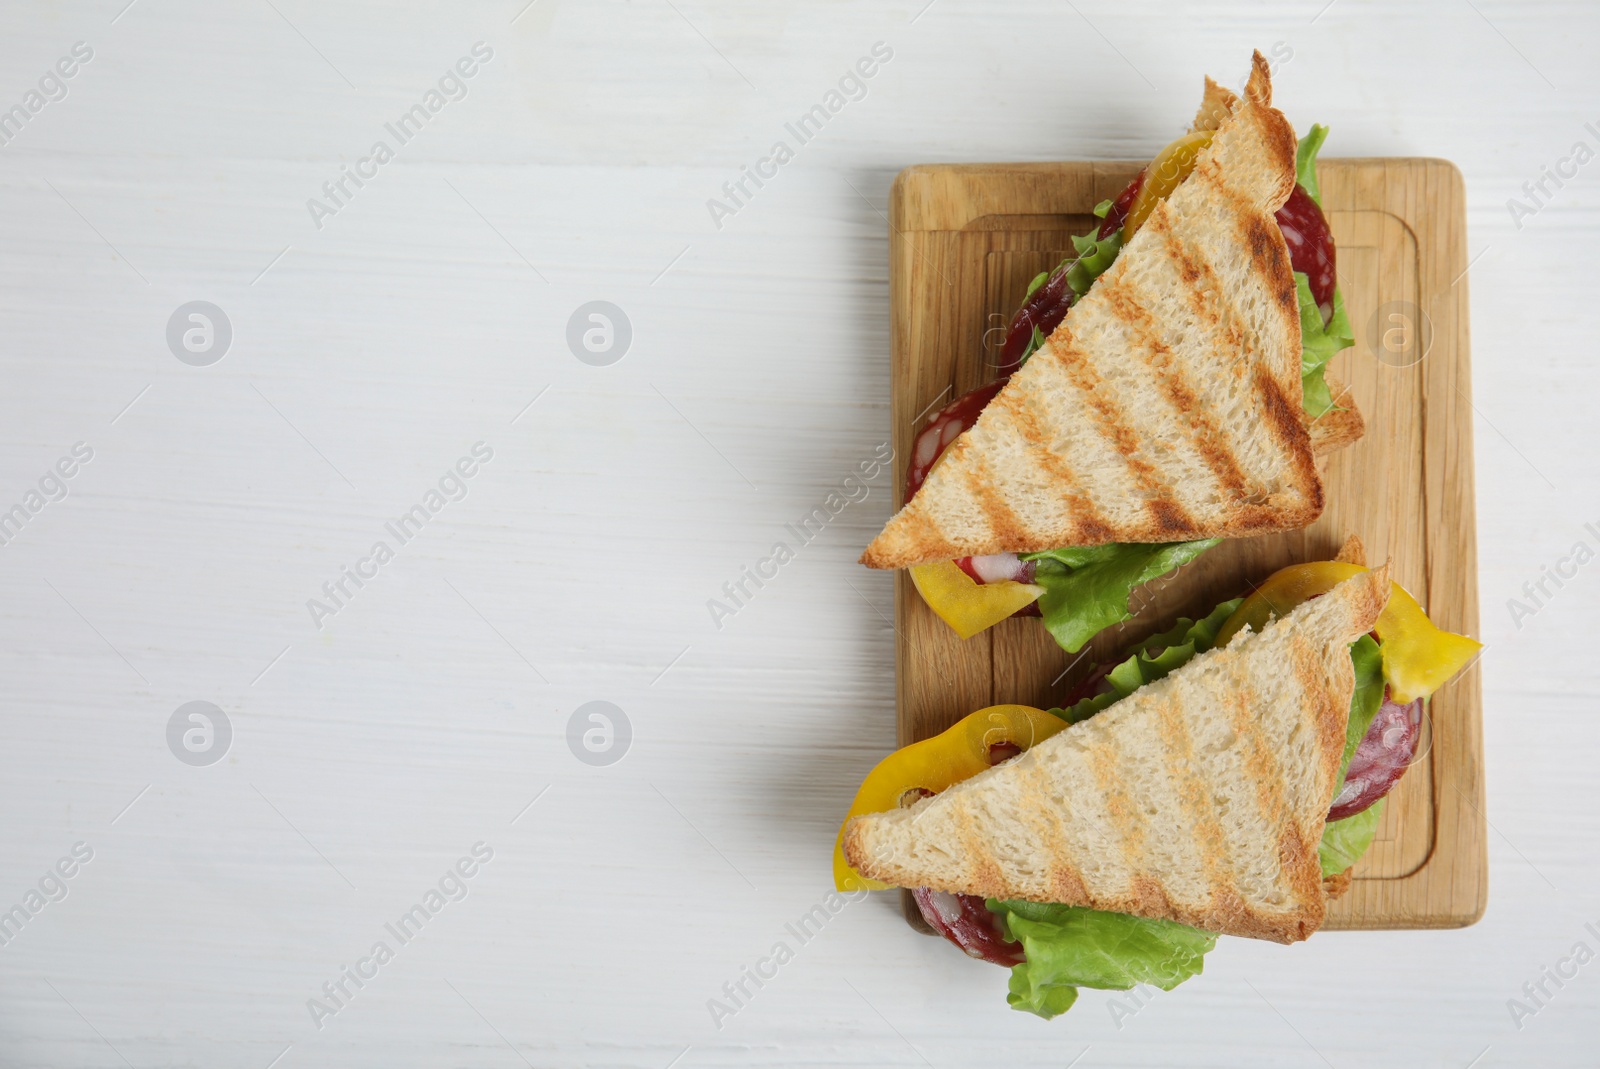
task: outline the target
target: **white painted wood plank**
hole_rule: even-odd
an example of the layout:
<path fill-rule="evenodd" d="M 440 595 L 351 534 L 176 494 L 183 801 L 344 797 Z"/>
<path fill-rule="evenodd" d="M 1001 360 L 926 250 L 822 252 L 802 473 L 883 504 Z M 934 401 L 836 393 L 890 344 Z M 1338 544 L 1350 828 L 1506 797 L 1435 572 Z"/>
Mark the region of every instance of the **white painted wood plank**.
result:
<path fill-rule="evenodd" d="M 0 903 L 16 902 L 79 840 L 95 853 L 0 955 L 0 1062 L 31 1065 L 631 1065 L 1069 1064 L 1090 1065 L 1467 1065 L 1586 1065 L 1600 985 L 1587 966 L 1518 1030 L 1506 1005 L 1599 920 L 1594 719 L 1597 572 L 1588 565 L 1518 629 L 1505 606 L 1595 525 L 1593 296 L 1600 218 L 1592 163 L 1517 229 L 1505 203 L 1582 140 L 1598 149 L 1593 9 L 1583 4 L 1299 4 L 1284 9 L 946 0 L 892 4 L 535 3 L 442 5 L 114 3 L 70 8 L 28 0 L 2 16 L 0 105 L 10 107 L 80 39 L 95 55 L 0 153 L 0 508 L 8 508 L 80 440 L 95 455 L 1 553 Z M 1119 1023 L 1100 991 L 1051 1025 L 1006 1009 L 1003 974 L 908 933 L 887 901 L 851 905 L 720 1030 L 706 1008 L 826 893 L 833 826 L 860 776 L 893 742 L 888 580 L 852 563 L 889 508 L 885 476 L 719 630 L 705 606 L 887 436 L 886 190 L 897 169 L 918 161 L 1146 157 L 1185 122 L 1204 71 L 1236 80 L 1250 47 L 1282 43 L 1278 96 L 1295 124 L 1330 123 L 1330 155 L 1443 155 L 1468 176 L 1474 337 L 1492 873 L 1489 915 L 1466 932 L 1333 934 L 1291 950 L 1226 940 L 1200 978 Z M 305 605 L 481 440 L 495 457 L 319 631 Z M 865 88 L 720 230 L 705 207 L 880 40 L 894 52 Z M 495 857 L 320 1030 L 305 1007 L 480 840 Z M 305 206 L 481 39 L 494 57 L 319 230 Z M 211 367 L 184 366 L 165 347 L 167 317 L 192 299 L 218 303 L 235 329 L 229 354 Z M 222 763 L 189 768 L 165 747 L 167 719 L 192 699 L 219 704 L 235 734 Z M 613 367 L 580 364 L 564 341 L 572 310 L 600 298 L 626 310 L 634 341 Z M 594 699 L 624 708 L 634 733 L 625 761 L 591 768 L 567 749 L 568 717 Z"/>

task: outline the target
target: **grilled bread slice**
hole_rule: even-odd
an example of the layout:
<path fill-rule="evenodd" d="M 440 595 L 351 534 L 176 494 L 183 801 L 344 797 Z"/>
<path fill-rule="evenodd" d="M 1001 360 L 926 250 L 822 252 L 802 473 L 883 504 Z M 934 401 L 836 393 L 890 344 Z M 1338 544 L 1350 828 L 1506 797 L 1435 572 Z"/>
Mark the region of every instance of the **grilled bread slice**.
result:
<path fill-rule="evenodd" d="M 1304 939 L 1322 924 L 1326 906 L 1317 848 L 1336 786 L 1354 680 L 1348 644 L 1371 629 L 1389 596 L 1388 565 L 1354 577 L 1256 632 L 1246 631 L 1092 717 L 1039 743 L 1023 754 L 905 809 L 856 817 L 845 827 L 844 856 L 861 874 L 893 885 L 1075 905 L 1179 922 L 1212 931 L 1288 943 Z"/>
<path fill-rule="evenodd" d="M 1336 407 L 1320 417 L 1313 418 L 1301 408 L 1300 417 L 1308 432 L 1314 455 L 1324 456 L 1355 442 L 1364 434 L 1364 421 L 1348 388 L 1330 375 L 1324 375 Z M 1207 76 L 1202 103 L 1191 126 L 1191 131 L 1216 130 L 1220 124 L 1239 105 L 1239 97 Z"/>
<path fill-rule="evenodd" d="M 1109 268 L 967 431 L 951 445 L 918 492 L 868 547 L 860 560 L 871 567 L 894 568 L 970 555 L 1123 542 L 1161 542 L 1218 536 L 1239 537 L 1306 526 L 1320 514 L 1324 502 L 1308 432 L 1301 421 L 1300 332 L 1296 294 L 1286 245 L 1273 217 L 1295 185 L 1295 136 L 1284 116 L 1270 105 L 1270 78 L 1258 52 L 1245 98 L 1223 117 L 1192 173 L 1154 212 Z"/>

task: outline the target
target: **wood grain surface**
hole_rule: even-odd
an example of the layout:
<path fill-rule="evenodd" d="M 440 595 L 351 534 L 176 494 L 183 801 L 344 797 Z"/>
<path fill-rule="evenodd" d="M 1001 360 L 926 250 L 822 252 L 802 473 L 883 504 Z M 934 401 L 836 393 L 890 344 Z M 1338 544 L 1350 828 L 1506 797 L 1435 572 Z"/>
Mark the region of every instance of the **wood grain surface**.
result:
<path fill-rule="evenodd" d="M 903 571 L 896 577 L 898 736 L 902 745 L 937 734 L 968 713 L 994 703 L 1055 706 L 1092 665 L 1175 619 L 1236 595 L 1285 564 L 1331 557 L 1348 534 L 1360 535 L 1373 562 L 1391 558 L 1396 580 L 1418 598 L 1441 628 L 1476 636 L 1479 627 L 1466 291 L 1465 207 L 1460 173 L 1449 162 L 1425 159 L 1332 160 L 1320 164 L 1324 204 L 1337 242 L 1340 285 L 1358 342 L 1333 360 L 1332 373 L 1349 385 L 1368 426 L 1363 440 L 1321 461 L 1328 507 L 1308 530 L 1228 542 L 1134 594 L 1135 618 L 1103 633 L 1076 657 L 1059 648 L 1036 619 L 1012 619 L 964 642 L 927 607 Z M 892 401 L 896 452 L 907 457 L 922 414 L 991 379 L 1003 328 L 1035 275 L 1059 262 L 1094 222 L 1091 207 L 1118 192 L 1142 165 L 1132 162 L 923 166 L 902 171 L 891 194 Z M 1480 918 L 1487 896 L 1480 683 L 1476 665 L 1433 696 L 1420 756 L 1388 800 L 1375 843 L 1356 867 L 1350 891 L 1331 905 L 1326 927 L 1352 929 L 1459 927 Z M 907 895 L 907 920 L 922 925 Z"/>
<path fill-rule="evenodd" d="M 1579 538 L 1599 547 L 1594 281 L 1600 271 L 1600 157 L 1559 186 L 1545 179 L 1600 120 L 1600 7 L 1543 1 L 1269 4 L 1024 0 L 351 3 L 13 0 L 0 32 L 0 112 L 25 103 L 78 40 L 95 53 L 0 150 L 0 514 L 11 510 L 81 440 L 95 455 L 0 553 L 0 913 L 20 904 L 79 840 L 95 855 L 0 953 L 0 1065 L 47 1069 L 234 1069 L 748 1069 L 914 1067 L 1595 1069 L 1600 967 L 1592 962 L 1520 1020 L 1507 1007 L 1599 926 L 1600 562 L 1557 587 L 1547 579 Z M 890 186 L 909 164 L 1149 159 L 1188 123 L 1206 74 L 1238 87 L 1252 47 L 1273 59 L 1275 97 L 1297 130 L 1328 124 L 1327 156 L 1448 157 L 1466 174 L 1489 854 L 1494 875 L 1483 921 L 1456 930 L 1326 933 L 1297 947 L 1221 939 L 1199 975 L 1168 994 L 1083 989 L 1071 1013 L 1046 1023 L 1007 1006 L 1007 973 L 907 931 L 895 895 L 867 895 L 802 943 L 789 929 L 826 902 L 838 822 L 860 782 L 895 744 L 895 580 L 855 562 L 894 504 L 890 471 L 846 484 L 891 437 Z M 481 839 L 495 858 L 330 1020 L 307 1009 Z M 1008 312 L 1007 257 L 1056 249 L 1096 192 L 1050 204 L 1036 236 L 1004 218 L 960 283 Z M 234 327 L 226 357 L 205 368 L 181 361 L 165 331 L 177 308 L 212 301 Z M 180 759 L 166 732 L 178 708 L 213 701 L 233 725 L 227 756 L 203 768 Z M 404 547 L 385 532 L 481 439 L 495 457 Z M 597 299 L 617 305 L 633 328 L 623 360 L 597 367 L 573 350 L 574 313 Z M 633 726 L 625 758 L 599 767 L 568 730 L 592 701 L 614 702 Z M 389 131 L 482 41 L 494 54 L 404 146 Z M 329 620 L 306 609 L 380 538 L 397 554 Z M 307 209 L 382 139 L 397 153 L 323 218 Z M 849 504 L 802 547 L 786 528 L 846 494 Z M 1339 360 L 1375 417 L 1384 368 Z M 748 579 L 781 538 L 797 553 L 762 589 Z M 746 980 L 782 939 L 797 956 L 759 986 Z M 817 107 L 840 109 L 804 144 L 786 128 Z M 1535 217 L 1507 211 L 1531 181 L 1546 182 Z M 781 138 L 796 152 L 775 178 L 762 162 Z M 1338 218 L 1349 272 L 1363 254 Z"/>

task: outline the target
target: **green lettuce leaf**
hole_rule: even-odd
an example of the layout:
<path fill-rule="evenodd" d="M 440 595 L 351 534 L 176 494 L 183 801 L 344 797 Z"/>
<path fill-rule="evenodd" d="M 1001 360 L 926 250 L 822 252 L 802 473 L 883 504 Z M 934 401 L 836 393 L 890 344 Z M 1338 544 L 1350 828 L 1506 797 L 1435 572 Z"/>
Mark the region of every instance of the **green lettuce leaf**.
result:
<path fill-rule="evenodd" d="M 1114 690 L 1084 698 L 1067 709 L 1053 708 L 1048 711 L 1072 724 L 1089 718 L 1124 697 L 1126 696 Z"/>
<path fill-rule="evenodd" d="M 1328 128 L 1321 124 L 1314 124 L 1305 136 L 1300 139 L 1297 146 L 1296 167 L 1296 181 L 1321 208 L 1320 188 L 1315 165 L 1317 156 L 1328 134 Z"/>
<path fill-rule="evenodd" d="M 1038 601 L 1045 627 L 1063 648 L 1074 654 L 1103 629 L 1131 618 L 1129 597 L 1133 589 L 1192 560 L 1220 542 L 1219 538 L 1175 543 L 1112 544 L 1090 547 L 1072 547 L 1020 555 L 1022 560 L 1037 562 L 1034 582 L 1046 589 Z"/>
<path fill-rule="evenodd" d="M 1366 734 L 1382 704 L 1385 686 L 1382 670 L 1382 654 L 1378 643 L 1368 635 L 1363 635 L 1351 647 L 1352 662 L 1355 674 L 1355 684 L 1347 726 L 1347 734 L 1338 780 L 1342 785 L 1350 762 L 1359 743 Z"/>
<path fill-rule="evenodd" d="M 1234 599 L 1220 604 L 1207 616 L 1197 621 L 1181 617 L 1169 631 L 1151 637 L 1129 648 L 1127 659 L 1112 669 L 1107 678 L 1113 690 L 1080 701 L 1067 710 L 1051 709 L 1052 713 L 1072 723 L 1085 719 L 1144 685 L 1163 678 L 1198 654 L 1213 648 L 1218 631 L 1244 599 Z"/>
<path fill-rule="evenodd" d="M 1096 239 L 1097 227 L 1081 237 L 1075 236 L 1071 238 L 1078 255 L 1063 261 L 1068 266 L 1067 281 L 1077 299 L 1083 297 L 1098 276 L 1112 264 L 1122 246 L 1121 229 L 1104 239 Z M 1036 325 L 1031 339 L 1021 358 L 1021 363 L 1025 363 L 1044 342 L 1044 337 Z M 1032 280 L 1025 295 L 1025 300 L 1046 282 L 1052 271 L 1043 271 Z M 1094 214 L 1102 219 L 1113 202 L 1106 200 L 1095 207 Z"/>
<path fill-rule="evenodd" d="M 1354 344 L 1354 337 L 1338 287 L 1334 289 L 1331 315 L 1327 324 L 1323 323 L 1321 310 L 1313 299 L 1305 273 L 1295 272 L 1295 279 L 1302 333 L 1302 361 L 1303 407 L 1313 417 L 1321 417 L 1336 407 L 1325 380 L 1326 366 L 1333 356 Z M 1328 128 L 1316 123 L 1298 143 L 1296 161 L 1296 181 L 1316 203 L 1321 206 L 1320 188 L 1316 170 L 1316 157 L 1328 135 Z"/>
<path fill-rule="evenodd" d="M 1320 417 L 1336 407 L 1324 377 L 1327 365 L 1336 353 L 1354 345 L 1354 336 L 1339 289 L 1335 287 L 1332 304 L 1332 314 L 1327 324 L 1323 323 L 1321 311 L 1311 294 L 1307 276 L 1300 272 L 1294 272 L 1302 334 L 1302 361 L 1303 407 L 1312 417 Z"/>
<path fill-rule="evenodd" d="M 1146 983 L 1167 991 L 1202 971 L 1204 955 L 1214 947 L 1217 936 L 1173 922 L 1077 907 L 1024 901 L 988 899 L 988 908 L 1000 917 L 1005 937 L 1022 943 L 1027 961 L 1012 968 L 1008 1004 L 1048 1019 L 1066 1011 L 1076 1000 L 1078 987 L 1124 990 Z"/>
<path fill-rule="evenodd" d="M 1343 872 L 1361 858 L 1373 840 L 1386 797 L 1362 811 L 1344 819 L 1327 823 L 1319 847 L 1321 871 L 1324 878 Z"/>
<path fill-rule="evenodd" d="M 1122 247 L 1123 240 L 1121 228 L 1104 238 L 1097 238 L 1098 227 L 1085 235 L 1071 238 L 1079 257 L 1069 269 L 1067 275 L 1068 284 L 1080 300 L 1086 294 L 1100 274 L 1110 267 Z"/>

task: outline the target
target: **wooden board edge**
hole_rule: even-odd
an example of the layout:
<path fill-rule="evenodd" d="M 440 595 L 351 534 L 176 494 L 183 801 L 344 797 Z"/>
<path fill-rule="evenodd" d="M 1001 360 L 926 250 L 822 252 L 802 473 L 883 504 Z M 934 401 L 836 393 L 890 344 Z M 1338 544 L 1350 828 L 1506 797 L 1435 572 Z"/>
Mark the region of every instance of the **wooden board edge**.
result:
<path fill-rule="evenodd" d="M 1425 522 L 1432 546 L 1453 540 L 1451 573 L 1442 574 L 1444 554 L 1428 554 L 1430 601 L 1441 601 L 1440 627 L 1472 636 L 1481 635 L 1475 485 L 1474 414 L 1471 403 L 1471 367 L 1465 179 L 1457 165 L 1437 158 L 1406 160 L 1406 167 L 1421 172 L 1424 197 L 1440 232 L 1423 235 L 1429 255 L 1424 259 L 1417 289 L 1423 312 L 1435 318 L 1434 346 L 1440 345 L 1439 329 L 1445 328 L 1443 359 L 1424 358 L 1425 394 L 1429 404 L 1424 439 Z M 1463 925 L 1475 923 L 1487 909 L 1487 838 L 1483 744 L 1481 668 L 1475 665 L 1445 693 L 1456 706 L 1458 736 L 1444 740 L 1452 775 L 1435 779 L 1435 850 L 1419 873 L 1431 876 L 1435 863 L 1449 865 L 1440 874 L 1448 887 L 1446 913 Z M 1414 204 L 1390 203 L 1389 209 L 1408 221 L 1423 217 Z M 1405 183 L 1406 196 L 1416 196 L 1416 183 Z"/>
<path fill-rule="evenodd" d="M 1016 163 L 983 162 L 971 163 L 921 163 L 902 168 L 892 181 L 889 200 L 893 232 L 961 231 L 987 214 L 996 214 L 1007 195 L 996 190 L 1023 184 L 1035 184 L 1041 178 L 1072 178 L 1096 183 L 1107 176 L 1125 180 L 1148 164 L 1149 160 L 1093 160 L 1089 161 L 1043 161 Z M 1456 198 L 1464 203 L 1464 177 L 1455 163 L 1438 157 L 1321 157 L 1318 169 L 1382 166 L 1437 170 L 1452 187 Z M 1065 189 L 1059 202 L 1037 206 L 1040 213 L 1081 214 L 1084 210 Z M 964 210 L 950 211 L 949 201 L 967 206 Z M 1115 195 L 1121 184 L 1116 189 L 1102 190 L 1105 196 Z"/>
<path fill-rule="evenodd" d="M 1025 184 L 1037 184 L 1040 179 L 1056 179 L 1088 184 L 1097 189 L 1103 176 L 1118 176 L 1118 188 L 1149 161 L 1110 160 L 1104 161 L 1064 161 L 1021 163 L 977 163 L 917 164 L 902 169 L 893 180 L 890 195 L 890 218 L 895 234 L 962 230 L 987 215 L 1001 213 L 1010 190 Z M 1062 190 L 1060 202 L 1043 204 L 1042 214 L 1084 214 L 1084 208 L 1070 206 L 1077 202 L 1078 191 Z M 961 211 L 949 210 L 952 202 L 966 206 Z"/>

